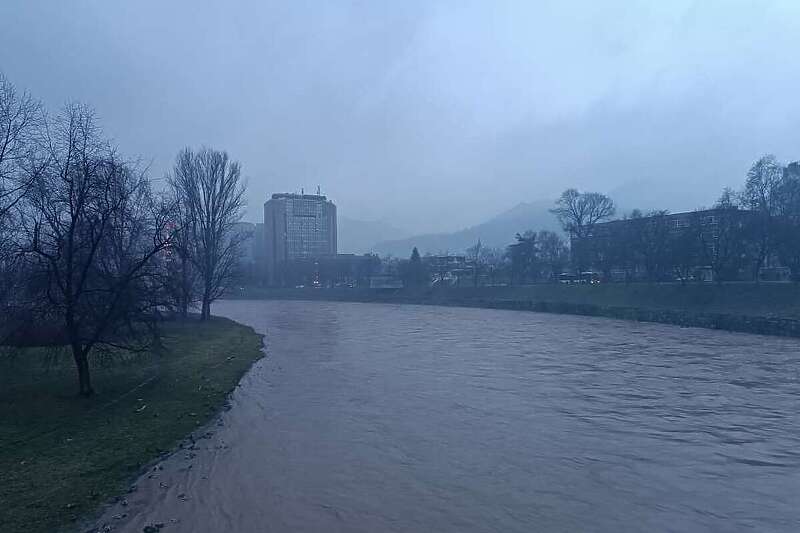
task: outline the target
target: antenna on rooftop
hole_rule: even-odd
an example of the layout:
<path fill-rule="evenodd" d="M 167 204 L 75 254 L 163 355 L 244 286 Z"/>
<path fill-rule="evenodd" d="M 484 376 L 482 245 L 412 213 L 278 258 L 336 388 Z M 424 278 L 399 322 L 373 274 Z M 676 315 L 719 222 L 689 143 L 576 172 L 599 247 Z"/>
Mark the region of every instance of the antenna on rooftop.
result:
<path fill-rule="evenodd" d="M 301 187 L 301 196 L 304 195 L 304 188 Z"/>
<path fill-rule="evenodd" d="M 321 188 L 319 184 L 317 187 L 317 194 L 318 196 L 321 195 Z"/>

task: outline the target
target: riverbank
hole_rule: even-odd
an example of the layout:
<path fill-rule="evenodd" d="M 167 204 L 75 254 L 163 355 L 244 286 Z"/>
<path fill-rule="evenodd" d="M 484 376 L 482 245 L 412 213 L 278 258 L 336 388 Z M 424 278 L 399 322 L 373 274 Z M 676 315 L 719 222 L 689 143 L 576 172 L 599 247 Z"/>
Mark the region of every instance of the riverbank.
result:
<path fill-rule="evenodd" d="M 143 467 L 171 450 L 185 436 L 211 419 L 222 408 L 228 395 L 251 364 L 262 356 L 261 337 L 250 328 L 225 319 L 214 319 L 206 324 L 198 321 L 171 322 L 164 325 L 163 348 L 156 353 L 134 354 L 111 353 L 94 357 L 93 377 L 97 395 L 92 399 L 77 398 L 74 368 L 68 354 L 59 349 L 25 349 L 0 353 L 0 502 L 0 528 L 4 531 L 49 532 L 65 528 L 96 511 L 105 502 L 126 490 L 130 481 Z"/>
<path fill-rule="evenodd" d="M 523 310 L 554 313 L 604 317 L 769 335 L 800 337 L 800 285 L 785 283 L 732 283 L 728 284 L 616 284 L 582 285 L 545 284 L 517 287 L 480 287 L 414 290 L 398 289 L 246 289 L 236 296 L 241 298 L 300 299 L 457 306 Z"/>

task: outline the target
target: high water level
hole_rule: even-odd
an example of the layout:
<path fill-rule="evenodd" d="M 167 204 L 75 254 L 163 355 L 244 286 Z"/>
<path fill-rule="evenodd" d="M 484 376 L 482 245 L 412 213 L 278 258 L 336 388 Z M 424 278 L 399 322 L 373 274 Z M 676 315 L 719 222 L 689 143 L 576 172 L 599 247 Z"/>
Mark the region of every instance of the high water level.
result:
<path fill-rule="evenodd" d="M 133 532 L 149 521 L 173 522 L 169 531 L 520 531 L 800 531 L 800 341 L 601 319 L 494 310 L 324 302 L 221 301 L 214 310 L 267 334 L 267 356 L 245 377 L 206 452 L 200 454 L 191 470 L 178 468 L 187 461 L 181 453 L 172 459 L 169 491 L 144 490 Z"/>

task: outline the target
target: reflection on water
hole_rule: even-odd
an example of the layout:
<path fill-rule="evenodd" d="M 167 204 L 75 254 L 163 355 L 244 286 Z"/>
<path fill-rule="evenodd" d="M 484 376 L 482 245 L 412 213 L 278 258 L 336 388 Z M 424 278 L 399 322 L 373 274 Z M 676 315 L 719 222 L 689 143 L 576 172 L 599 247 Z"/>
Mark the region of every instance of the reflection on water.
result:
<path fill-rule="evenodd" d="M 214 442 L 225 443 L 200 456 L 194 468 L 183 474 L 176 469 L 174 483 L 190 497 L 179 505 L 158 493 L 143 498 L 142 521 L 176 515 L 173 531 L 639 531 L 800 530 L 800 341 L 599 319 L 492 310 L 318 302 L 221 302 L 214 311 L 251 325 L 267 335 L 268 356 L 244 378 Z"/>

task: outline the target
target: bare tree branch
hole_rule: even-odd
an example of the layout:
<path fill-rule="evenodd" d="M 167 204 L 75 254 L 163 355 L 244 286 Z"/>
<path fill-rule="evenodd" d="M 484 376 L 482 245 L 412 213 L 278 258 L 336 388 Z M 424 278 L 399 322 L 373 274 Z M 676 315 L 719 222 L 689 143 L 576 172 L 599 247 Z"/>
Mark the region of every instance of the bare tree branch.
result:
<path fill-rule="evenodd" d="M 200 294 L 202 319 L 209 319 L 211 303 L 223 294 L 227 283 L 232 279 L 239 259 L 240 248 L 244 237 L 235 231 L 235 225 L 241 218 L 245 203 L 244 199 L 245 187 L 242 181 L 239 162 L 231 162 L 227 153 L 203 147 L 197 153 L 187 147 L 178 154 L 173 174 L 168 179 L 181 219 L 181 227 L 177 230 L 181 235 L 181 248 L 178 252 L 186 255 L 197 273 L 201 283 Z M 187 276 L 183 273 L 180 278 L 185 281 Z M 187 266 L 181 265 L 184 272 Z"/>
<path fill-rule="evenodd" d="M 81 394 L 92 394 L 88 354 L 97 345 L 132 345 L 131 340 L 153 312 L 158 312 L 158 261 L 169 245 L 167 206 L 155 200 L 151 191 L 149 179 L 131 163 L 121 159 L 114 148 L 102 136 L 90 108 L 73 103 L 51 122 L 46 123 L 42 150 L 48 154 L 46 167 L 35 176 L 25 202 L 23 227 L 29 232 L 27 252 L 37 276 L 43 280 L 46 305 L 40 308 L 40 315 L 60 322 L 77 366 Z"/>

